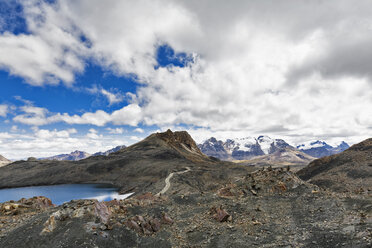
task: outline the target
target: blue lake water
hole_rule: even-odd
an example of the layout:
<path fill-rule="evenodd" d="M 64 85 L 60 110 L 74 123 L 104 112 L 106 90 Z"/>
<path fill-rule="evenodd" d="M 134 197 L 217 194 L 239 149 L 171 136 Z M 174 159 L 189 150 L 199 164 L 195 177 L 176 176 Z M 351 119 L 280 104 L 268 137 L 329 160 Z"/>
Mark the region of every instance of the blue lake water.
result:
<path fill-rule="evenodd" d="M 42 186 L 23 187 L 19 188 L 3 189 L 0 190 L 0 202 L 6 202 L 4 201 L 14 200 L 16 201 L 22 198 L 31 198 L 35 196 L 44 196 L 50 198 L 54 204 L 59 205 L 65 202 L 78 199 L 96 199 L 100 201 L 107 201 L 115 199 L 124 199 L 130 196 L 132 193 L 121 195 L 118 194 L 118 189 L 106 185 L 98 184 L 66 184 L 62 185 Z"/>

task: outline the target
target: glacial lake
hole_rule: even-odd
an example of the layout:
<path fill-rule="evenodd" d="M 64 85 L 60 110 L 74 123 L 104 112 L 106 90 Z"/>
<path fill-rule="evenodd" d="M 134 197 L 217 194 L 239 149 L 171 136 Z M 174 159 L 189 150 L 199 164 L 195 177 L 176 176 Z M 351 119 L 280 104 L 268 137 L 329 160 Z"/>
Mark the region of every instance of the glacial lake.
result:
<path fill-rule="evenodd" d="M 102 184 L 65 184 L 61 185 L 41 186 L 22 187 L 18 188 L 0 189 L 0 202 L 4 202 L 12 200 L 18 201 L 22 198 L 31 198 L 35 196 L 44 196 L 50 198 L 54 204 L 59 205 L 72 200 L 81 199 L 96 199 L 99 201 L 107 201 L 115 199 L 124 199 L 130 196 L 132 193 L 121 195 L 118 194 L 118 189 Z"/>

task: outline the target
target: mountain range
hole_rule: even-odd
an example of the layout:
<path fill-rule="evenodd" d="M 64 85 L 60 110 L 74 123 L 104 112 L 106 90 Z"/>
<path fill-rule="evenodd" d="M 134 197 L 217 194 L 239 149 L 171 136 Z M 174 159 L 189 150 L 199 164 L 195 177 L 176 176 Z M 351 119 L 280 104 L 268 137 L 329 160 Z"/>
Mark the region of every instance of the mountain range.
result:
<path fill-rule="evenodd" d="M 326 143 L 327 142 L 316 140 L 318 141 L 314 141 L 302 144 L 297 146 L 297 150 L 298 149 L 311 156 L 318 158 L 326 156 L 328 156 L 339 153 L 349 148 L 350 147 L 346 142 L 342 141 L 338 146 L 334 147 Z"/>
<path fill-rule="evenodd" d="M 48 160 L 67 161 L 78 161 L 87 158 L 91 156 L 107 156 L 111 153 L 118 151 L 126 147 L 125 145 L 121 145 L 113 148 L 104 152 L 99 152 L 92 154 L 82 151 L 77 151 L 79 150 L 74 151 L 69 154 L 61 154 L 45 158 L 41 158 L 41 160 Z"/>
<path fill-rule="evenodd" d="M 202 152 L 209 156 L 213 156 L 222 160 L 232 161 L 237 160 L 250 160 L 262 156 L 273 154 L 275 153 L 277 157 L 284 152 L 294 152 L 299 155 L 295 160 L 299 159 L 303 163 L 307 163 L 311 161 L 310 159 L 318 158 L 323 156 L 327 156 L 341 152 L 345 150 L 350 146 L 347 143 L 343 142 L 337 147 L 333 147 L 322 141 L 309 142 L 305 144 L 301 144 L 296 147 L 290 145 L 285 141 L 281 139 L 273 139 L 267 136 L 260 136 L 256 138 L 252 137 L 233 139 L 228 139 L 225 141 L 215 139 L 217 138 L 211 137 L 198 146 Z M 270 156 L 265 158 L 268 160 L 272 160 L 274 156 Z"/>

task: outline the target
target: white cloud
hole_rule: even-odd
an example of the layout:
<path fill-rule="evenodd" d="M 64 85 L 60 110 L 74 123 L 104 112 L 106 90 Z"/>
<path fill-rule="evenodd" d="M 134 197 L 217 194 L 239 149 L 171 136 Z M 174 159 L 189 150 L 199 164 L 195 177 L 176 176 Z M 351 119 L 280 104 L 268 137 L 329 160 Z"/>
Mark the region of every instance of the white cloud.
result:
<path fill-rule="evenodd" d="M 118 93 L 115 94 L 108 91 L 104 89 L 101 89 L 101 94 L 102 94 L 106 97 L 107 97 L 108 100 L 110 105 L 117 103 L 122 102 L 124 98 L 123 97 L 123 96 Z"/>
<path fill-rule="evenodd" d="M 144 133 L 144 130 L 141 128 L 137 128 L 133 130 L 135 131 L 133 132 Z"/>
<path fill-rule="evenodd" d="M 94 113 L 90 112 L 87 112 L 81 115 L 70 115 L 67 113 L 51 113 L 45 108 L 38 107 L 32 106 L 26 106 L 20 107 L 21 114 L 18 115 L 13 118 L 13 121 L 28 125 L 39 126 L 50 124 L 58 122 L 64 122 L 68 124 L 89 124 L 99 126 L 103 126 L 109 123 L 112 123 L 116 125 L 126 125 L 135 126 L 143 120 L 142 115 L 141 108 L 136 104 L 130 104 L 126 106 L 109 114 L 102 110 L 98 110 Z"/>
<path fill-rule="evenodd" d="M 100 151 L 105 151 L 118 145 L 129 144 L 133 143 L 129 137 L 122 139 L 115 137 L 99 135 L 97 130 L 93 129 L 90 129 L 87 134 L 80 133 L 74 129 L 43 129 L 33 128 L 33 132 L 12 134 L 6 133 L 0 133 L 0 154 L 11 159 L 24 159 L 28 157 L 46 157 L 59 154 L 66 153 L 76 150 L 81 150 L 90 153 L 94 153 Z"/>
<path fill-rule="evenodd" d="M 122 102 L 124 100 L 124 96 L 121 94 L 117 92 L 118 93 L 111 92 L 101 87 L 93 86 L 92 88 L 88 88 L 85 90 L 91 94 L 100 94 L 104 96 L 107 100 L 109 103 L 109 105 L 111 105 Z"/>
<path fill-rule="evenodd" d="M 132 141 L 136 141 L 137 142 L 142 140 L 142 138 L 137 136 L 131 136 L 129 137 Z"/>
<path fill-rule="evenodd" d="M 8 110 L 8 105 L 4 104 L 1 104 L 0 107 L 0 116 L 2 117 L 6 117 L 7 114 L 9 109 Z"/>
<path fill-rule="evenodd" d="M 86 136 L 91 139 L 99 139 L 103 137 L 103 135 L 99 135 L 97 130 L 96 130 L 92 128 L 90 129 L 89 130 L 89 131 Z"/>
<path fill-rule="evenodd" d="M 122 128 L 106 128 L 107 132 L 108 130 L 110 134 L 122 134 L 124 133 L 124 129 Z"/>
<path fill-rule="evenodd" d="M 22 76 L 34 85 L 53 84 L 60 80 L 71 85 L 75 74 L 84 70 L 84 59 L 90 58 L 98 64 L 120 75 L 134 74 L 141 84 L 130 104 L 111 113 L 101 110 L 81 115 L 70 115 L 66 113 L 50 113 L 41 109 L 23 109 L 24 113 L 15 117 L 14 121 L 31 125 L 43 125 L 56 122 L 102 126 L 109 124 L 135 126 L 139 123 L 162 126 L 184 124 L 200 127 L 219 133 L 238 134 L 242 132 L 250 134 L 263 133 L 285 137 L 289 139 L 321 137 L 335 138 L 348 137 L 354 139 L 371 136 L 372 85 L 369 76 L 368 57 L 361 60 L 366 66 L 361 69 L 359 60 L 346 55 L 338 56 L 346 47 L 349 54 L 356 50 L 360 56 L 370 50 L 371 38 L 369 32 L 372 25 L 369 11 L 372 6 L 370 1 L 360 1 L 356 4 L 346 0 L 305 3 L 301 1 L 289 0 L 284 3 L 277 3 L 273 1 L 237 1 L 233 4 L 221 1 L 105 1 L 93 0 L 71 1 L 60 1 L 52 7 L 29 0 L 25 2 L 26 14 L 31 35 L 15 35 L 7 33 L 0 36 L 0 64 L 14 74 Z M 183 68 L 173 67 L 154 69 L 156 62 L 156 47 L 165 42 L 176 50 L 191 53 L 195 61 Z M 118 100 L 108 90 L 106 96 L 111 104 Z M 82 33 L 89 41 L 90 45 L 80 40 Z M 364 49 L 355 49 L 362 45 Z"/>

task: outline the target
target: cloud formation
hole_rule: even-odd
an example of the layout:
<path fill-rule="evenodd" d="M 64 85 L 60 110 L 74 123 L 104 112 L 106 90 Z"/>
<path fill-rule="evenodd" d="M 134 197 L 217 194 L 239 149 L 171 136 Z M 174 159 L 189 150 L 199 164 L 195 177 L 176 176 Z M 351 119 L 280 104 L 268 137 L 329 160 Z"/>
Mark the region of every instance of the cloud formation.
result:
<path fill-rule="evenodd" d="M 236 1 L 232 4 L 225 1 L 204 1 L 188 0 L 175 2 L 163 0 L 145 1 L 85 0 L 77 1 L 69 0 L 48 4 L 33 0 L 23 2 L 30 35 L 6 33 L 0 35 L 0 66 L 14 74 L 24 77 L 32 85 L 54 84 L 61 82 L 71 86 L 75 75 L 84 71 L 85 61 L 89 60 L 119 75 L 135 75 L 140 85 L 130 104 L 111 112 L 103 110 L 76 115 L 65 113 L 51 113 L 43 108 L 31 107 L 22 108 L 23 113 L 12 119 L 20 123 L 38 126 L 58 122 L 103 126 L 109 124 L 135 126 L 139 124 L 165 126 L 182 124 L 218 132 L 259 134 L 264 133 L 295 139 L 300 136 L 304 139 L 316 138 L 349 137 L 359 138 L 372 136 L 372 118 L 371 37 L 372 20 L 370 16 L 371 1 L 363 0 L 356 3 L 345 0 L 315 1 L 290 0 L 284 1 Z M 184 52 L 194 58 L 184 67 L 157 67 L 156 55 L 157 47 L 166 43 L 177 52 Z M 111 104 L 118 102 L 120 98 L 105 90 L 100 93 L 105 95 Z"/>
<path fill-rule="evenodd" d="M 8 112 L 8 105 L 4 104 L 0 104 L 0 117 L 6 117 L 6 116 Z"/>

